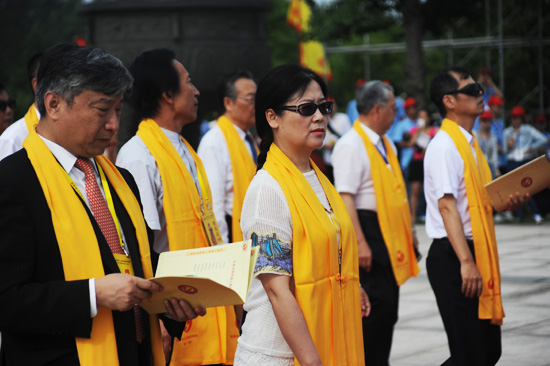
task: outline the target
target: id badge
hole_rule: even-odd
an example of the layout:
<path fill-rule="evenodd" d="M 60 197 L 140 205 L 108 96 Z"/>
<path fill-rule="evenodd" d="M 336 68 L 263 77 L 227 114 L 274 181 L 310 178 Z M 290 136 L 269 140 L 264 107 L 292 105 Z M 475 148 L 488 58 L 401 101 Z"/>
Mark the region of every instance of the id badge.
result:
<path fill-rule="evenodd" d="M 113 253 L 115 259 L 119 268 L 121 273 L 126 274 L 130 274 L 128 275 L 134 276 L 134 272 L 132 263 L 130 257 L 128 257 L 124 254 Z"/>
<path fill-rule="evenodd" d="M 216 245 L 222 242 L 221 234 L 214 215 L 212 211 L 207 211 L 202 213 L 202 223 L 207 237 L 209 241 L 210 246 Z"/>

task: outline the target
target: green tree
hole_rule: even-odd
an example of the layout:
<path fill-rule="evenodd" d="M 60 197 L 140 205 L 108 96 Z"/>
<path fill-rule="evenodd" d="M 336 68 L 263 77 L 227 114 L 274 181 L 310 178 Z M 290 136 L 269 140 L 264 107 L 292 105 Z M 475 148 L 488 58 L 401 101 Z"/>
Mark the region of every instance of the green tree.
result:
<path fill-rule="evenodd" d="M 26 73 L 27 63 L 31 56 L 46 49 L 51 46 L 61 42 L 73 42 L 76 35 L 84 35 L 84 21 L 76 13 L 75 7 L 80 0 L 0 0 L 0 22 L 2 31 L 0 31 L 0 43 L 2 47 L 0 54 L 0 79 L 6 86 L 11 97 L 15 99 L 17 103 L 15 118 L 20 118 L 25 114 L 29 106 L 34 101 Z"/>

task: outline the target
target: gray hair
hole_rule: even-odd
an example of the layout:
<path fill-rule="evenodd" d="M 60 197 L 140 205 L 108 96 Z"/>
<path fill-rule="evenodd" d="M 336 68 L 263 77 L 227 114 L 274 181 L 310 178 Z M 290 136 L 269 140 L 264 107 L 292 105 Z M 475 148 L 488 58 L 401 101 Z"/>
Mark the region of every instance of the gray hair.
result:
<path fill-rule="evenodd" d="M 360 114 L 367 115 L 376 104 L 385 107 L 389 100 L 390 93 L 394 93 L 393 87 L 379 80 L 375 80 L 364 84 L 359 87 L 356 92 L 357 109 Z"/>
<path fill-rule="evenodd" d="M 82 47 L 68 43 L 55 46 L 47 50 L 43 55 L 37 77 L 38 81 L 36 93 L 36 105 L 41 115 L 46 115 L 44 100 L 45 94 L 51 91 L 60 96 L 71 106 L 75 98 L 85 90 L 89 90 L 105 94 L 109 96 L 122 95 L 132 87 L 133 78 L 120 60 L 100 48 Z"/>

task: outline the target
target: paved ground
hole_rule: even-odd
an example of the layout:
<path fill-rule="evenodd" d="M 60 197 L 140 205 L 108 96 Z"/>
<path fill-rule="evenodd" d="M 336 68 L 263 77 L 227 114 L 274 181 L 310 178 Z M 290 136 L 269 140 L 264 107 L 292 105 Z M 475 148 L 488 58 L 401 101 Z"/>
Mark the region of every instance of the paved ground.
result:
<path fill-rule="evenodd" d="M 550 224 L 548 220 L 541 225 L 527 224 L 502 224 L 496 226 L 496 235 L 499 248 L 504 308 L 506 313 L 502 330 L 503 353 L 498 366 L 550 366 Z M 424 256 L 420 263 L 422 271 L 417 278 L 411 279 L 401 287 L 401 291 L 399 320 L 395 330 L 391 361 L 392 366 L 420 366 L 439 365 L 449 357 L 449 353 L 446 337 L 432 290 L 429 284 L 425 268 L 425 260 L 431 241 L 426 237 L 423 225 L 417 225 L 420 244 L 420 249 Z"/>

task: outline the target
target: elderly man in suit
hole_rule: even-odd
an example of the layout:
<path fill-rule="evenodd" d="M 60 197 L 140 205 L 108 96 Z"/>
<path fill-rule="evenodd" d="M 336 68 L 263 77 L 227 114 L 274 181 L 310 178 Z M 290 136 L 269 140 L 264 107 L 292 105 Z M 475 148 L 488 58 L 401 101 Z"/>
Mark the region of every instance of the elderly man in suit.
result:
<path fill-rule="evenodd" d="M 132 86 L 132 77 L 119 60 L 101 49 L 62 44 L 51 48 L 44 54 L 38 75 L 36 103 L 41 116 L 39 123 L 30 130 L 21 150 L 0 162 L 0 323 L 3 339 L 5 365 L 165 365 L 157 316 L 148 316 L 138 305 L 154 291 L 163 290 L 160 286 L 144 279 L 153 275 L 149 234 L 140 206 L 137 186 L 128 171 L 117 169 L 101 155 L 118 128 L 123 95 Z M 185 302 L 173 299 L 166 302 L 166 311 L 172 321 L 170 329 L 176 336 L 183 331 L 183 322 L 205 313 L 204 309 L 193 309 Z"/>

